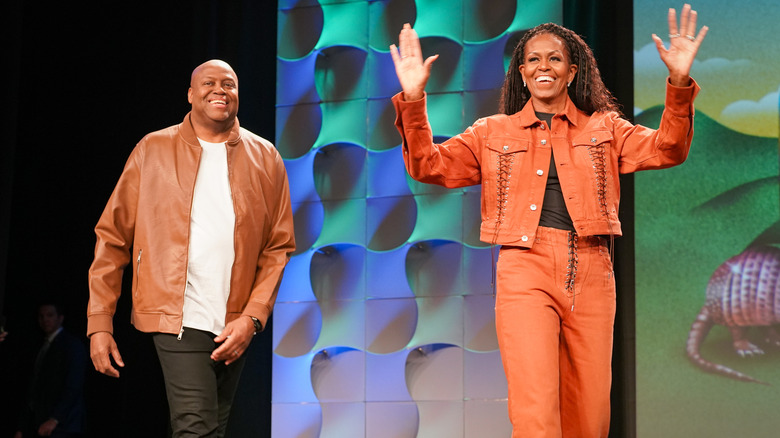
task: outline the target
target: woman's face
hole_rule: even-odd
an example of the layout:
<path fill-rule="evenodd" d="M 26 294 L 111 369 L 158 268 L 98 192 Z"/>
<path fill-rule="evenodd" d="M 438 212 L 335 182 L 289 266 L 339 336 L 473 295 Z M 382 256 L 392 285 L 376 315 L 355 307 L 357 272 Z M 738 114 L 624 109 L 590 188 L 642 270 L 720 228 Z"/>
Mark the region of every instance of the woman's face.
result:
<path fill-rule="evenodd" d="M 557 113 L 563 110 L 566 102 L 567 84 L 573 80 L 578 68 L 576 64 L 571 64 L 563 42 L 558 36 L 550 33 L 544 33 L 535 36 L 528 40 L 524 49 L 524 58 L 518 69 L 530 92 L 535 111 L 551 113 Z"/>

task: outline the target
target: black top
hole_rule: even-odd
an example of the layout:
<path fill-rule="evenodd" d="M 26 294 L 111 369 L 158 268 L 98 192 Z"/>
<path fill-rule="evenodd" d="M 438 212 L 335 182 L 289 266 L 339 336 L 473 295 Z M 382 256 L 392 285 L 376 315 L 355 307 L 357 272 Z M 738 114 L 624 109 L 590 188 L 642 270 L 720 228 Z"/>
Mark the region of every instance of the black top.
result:
<path fill-rule="evenodd" d="M 551 149 L 551 157 L 546 186 L 544 195 L 539 224 L 541 226 L 572 231 L 574 231 L 573 223 L 566 207 L 555 164 L 555 158 Z M 536 112 L 536 116 L 549 128 L 554 114 Z"/>

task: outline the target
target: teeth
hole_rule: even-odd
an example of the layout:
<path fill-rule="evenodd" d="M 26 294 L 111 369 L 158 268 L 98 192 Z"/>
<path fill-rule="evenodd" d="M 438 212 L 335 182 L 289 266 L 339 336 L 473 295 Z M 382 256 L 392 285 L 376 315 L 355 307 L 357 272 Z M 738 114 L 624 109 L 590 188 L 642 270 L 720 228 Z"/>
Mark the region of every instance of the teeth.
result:
<path fill-rule="evenodd" d="M 550 76 L 541 76 L 534 79 L 538 82 L 551 82 L 555 80 Z"/>
<path fill-rule="evenodd" d="M 226 104 L 226 101 L 222 100 L 214 100 L 210 102 L 213 104 Z"/>

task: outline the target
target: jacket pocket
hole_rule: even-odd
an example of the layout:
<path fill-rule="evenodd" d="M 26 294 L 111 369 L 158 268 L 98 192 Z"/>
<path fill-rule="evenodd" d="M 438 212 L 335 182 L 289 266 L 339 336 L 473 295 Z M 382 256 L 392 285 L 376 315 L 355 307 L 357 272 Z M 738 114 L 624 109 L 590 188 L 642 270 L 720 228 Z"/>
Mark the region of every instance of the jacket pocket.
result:
<path fill-rule="evenodd" d="M 595 212 L 609 220 L 610 212 L 616 214 L 616 191 L 612 187 L 616 182 L 616 176 L 617 168 L 613 165 L 612 156 L 614 137 L 612 132 L 608 130 L 595 130 L 582 133 L 573 139 L 574 150 L 572 156 L 576 168 L 580 169 L 579 174 L 584 178 L 591 181 L 596 197 Z"/>
<path fill-rule="evenodd" d="M 495 138 L 491 138 L 486 144 L 486 148 L 493 152 L 490 153 L 503 154 L 507 154 L 521 152 L 526 152 L 529 148 L 530 144 L 529 140 L 513 138 L 505 138 L 497 137 Z"/>
<path fill-rule="evenodd" d="M 529 140 L 524 139 L 495 137 L 486 142 L 485 156 L 483 158 L 483 166 L 489 170 L 483 173 L 483 205 L 485 209 L 483 219 L 499 224 L 503 221 L 509 201 L 519 180 L 518 176 L 513 177 L 512 173 L 520 169 L 531 144 Z"/>
<path fill-rule="evenodd" d="M 573 142 L 574 147 L 605 145 L 606 142 L 610 144 L 613 142 L 614 138 L 611 131 L 604 130 L 602 131 L 594 131 L 584 132 L 574 137 Z"/>
<path fill-rule="evenodd" d="M 605 176 L 608 167 L 614 138 L 610 131 L 593 131 L 580 134 L 573 139 L 573 152 L 572 156 L 575 166 L 581 169 L 596 169 L 596 173 Z"/>

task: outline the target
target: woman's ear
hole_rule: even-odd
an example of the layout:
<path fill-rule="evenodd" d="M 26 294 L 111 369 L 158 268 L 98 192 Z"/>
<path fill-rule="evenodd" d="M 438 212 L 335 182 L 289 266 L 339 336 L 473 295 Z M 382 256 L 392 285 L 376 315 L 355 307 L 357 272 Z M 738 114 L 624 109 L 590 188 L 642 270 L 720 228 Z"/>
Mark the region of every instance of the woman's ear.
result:
<path fill-rule="evenodd" d="M 578 70 L 578 66 L 575 64 L 571 64 L 569 68 L 569 73 L 567 81 L 569 83 L 573 82 L 575 77 Z"/>

